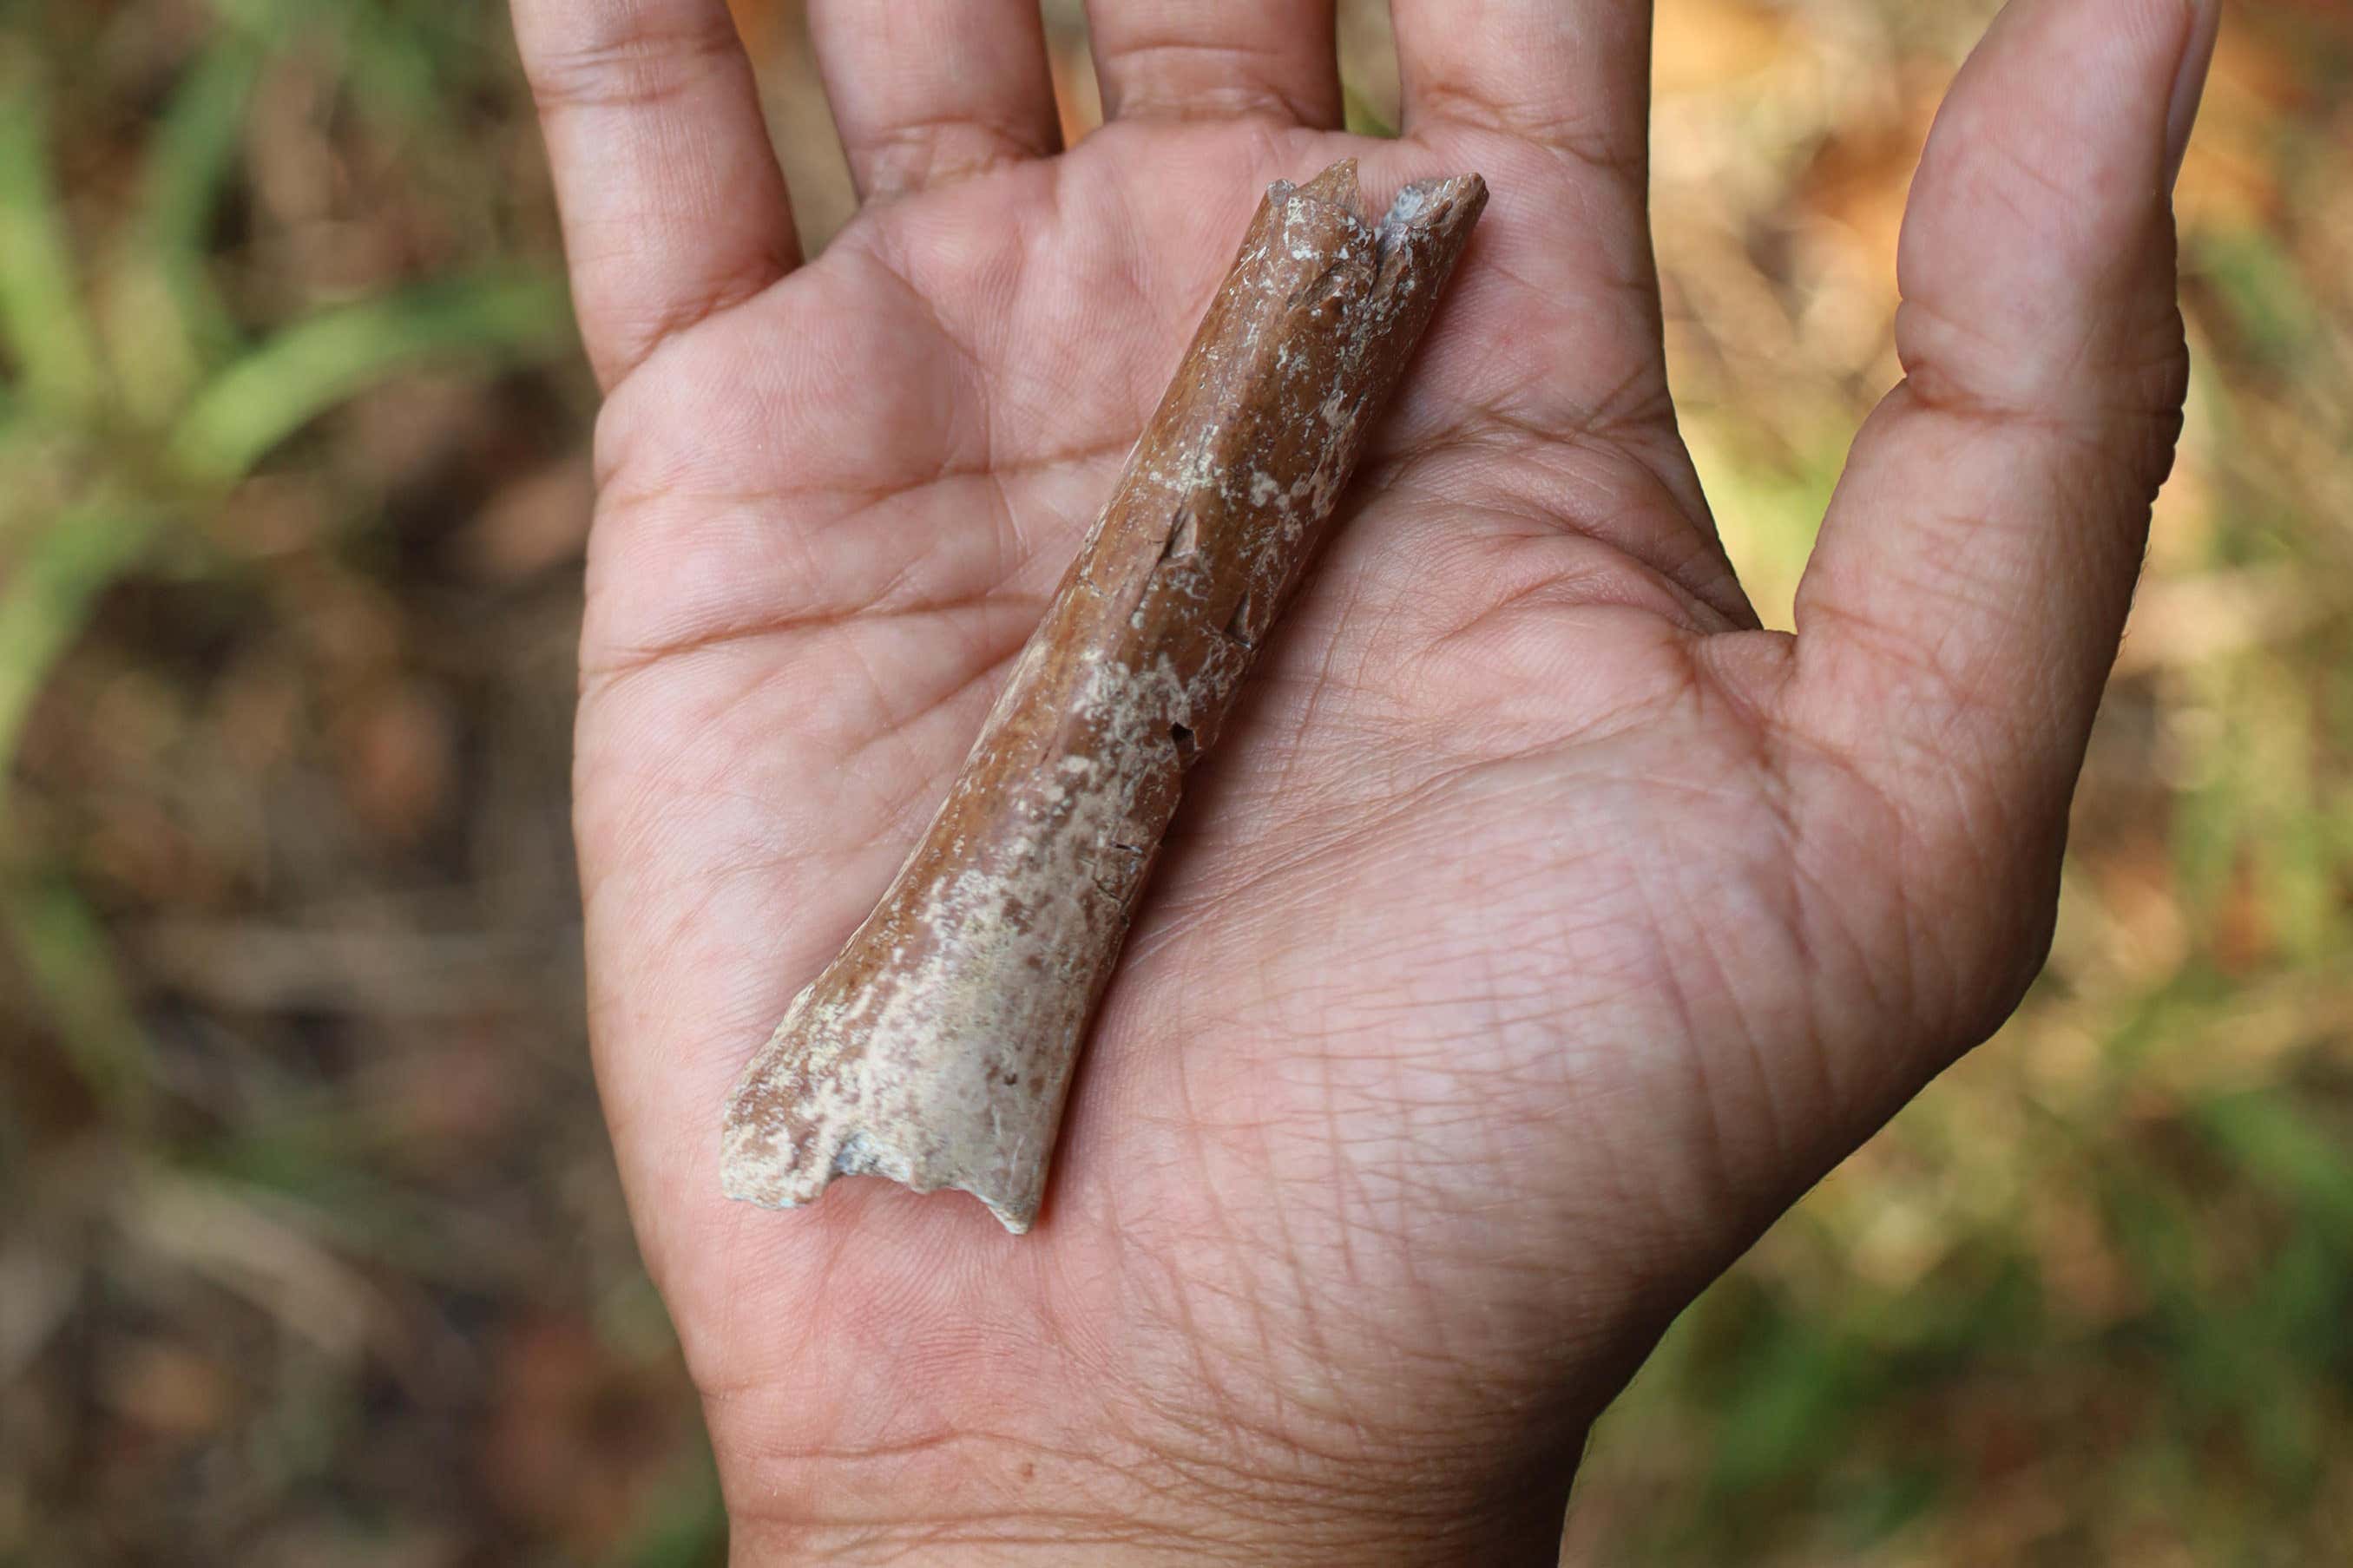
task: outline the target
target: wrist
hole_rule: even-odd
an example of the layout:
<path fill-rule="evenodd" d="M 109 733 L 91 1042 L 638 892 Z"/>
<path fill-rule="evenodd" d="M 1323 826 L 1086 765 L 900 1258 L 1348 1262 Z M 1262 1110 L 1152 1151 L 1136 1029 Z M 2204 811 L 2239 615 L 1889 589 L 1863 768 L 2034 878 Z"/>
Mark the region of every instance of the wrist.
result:
<path fill-rule="evenodd" d="M 1039 1443 L 996 1434 L 943 1432 L 884 1446 L 743 1444 L 754 1424 L 738 1401 L 710 1410 L 731 1522 L 731 1568 L 779 1568 L 789 1563 L 885 1564 L 1155 1565 L 1160 1564 L 1348 1565 L 1550 1563 L 1556 1560 L 1565 1501 L 1582 1439 L 1544 1446 L 1540 1461 L 1514 1436 L 1497 1434 L 1496 1448 L 1517 1475 L 1475 1473 L 1471 1466 L 1267 1453 L 1247 1436 L 1172 1449 L 1092 1432 Z"/>

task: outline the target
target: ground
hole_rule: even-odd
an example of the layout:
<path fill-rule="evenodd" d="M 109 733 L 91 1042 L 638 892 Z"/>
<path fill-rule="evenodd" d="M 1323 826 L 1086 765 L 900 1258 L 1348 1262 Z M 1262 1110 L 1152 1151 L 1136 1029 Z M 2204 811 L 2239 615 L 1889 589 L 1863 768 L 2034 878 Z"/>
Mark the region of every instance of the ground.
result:
<path fill-rule="evenodd" d="M 0 25 L 0 1563 L 716 1563 L 724 1529 L 673 1342 L 637 1264 L 586 1068 L 565 788 L 592 394 L 569 331 L 544 173 L 497 7 L 444 0 L 33 0 Z M 2238 4 L 2180 199 L 2196 379 L 2185 451 L 2088 764 L 2052 965 L 2016 1020 L 1820 1189 L 1695 1308 L 1595 1438 L 1567 1553 L 1589 1564 L 2310 1563 L 2353 1552 L 2353 25 L 2333 0 Z M 1656 208 L 1676 391 L 1725 539 L 1760 609 L 1778 625 L 1852 428 L 1890 383 L 1894 225 L 1928 115 L 1989 6 L 1913 0 L 1660 0 Z M 789 3 L 744 3 L 808 242 L 821 245 L 849 203 Z M 1374 6 L 1350 3 L 1343 51 L 1360 125 L 1394 121 L 1394 83 Z M 1051 4 L 1071 135 L 1093 112 L 1074 5 Z"/>

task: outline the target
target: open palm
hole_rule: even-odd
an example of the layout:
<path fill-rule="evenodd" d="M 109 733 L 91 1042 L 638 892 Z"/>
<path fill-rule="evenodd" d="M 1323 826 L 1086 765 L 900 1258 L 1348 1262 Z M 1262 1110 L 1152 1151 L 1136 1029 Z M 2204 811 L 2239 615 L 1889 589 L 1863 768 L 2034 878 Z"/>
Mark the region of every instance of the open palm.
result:
<path fill-rule="evenodd" d="M 1395 0 L 1409 116 L 1399 142 L 1338 135 L 1327 0 L 1098 1 L 1092 19 L 1112 123 L 1059 157 L 1034 5 L 1001 0 L 811 5 L 830 91 L 869 206 L 818 259 L 797 266 L 784 194 L 721 0 L 515 0 L 565 205 L 584 333 L 607 384 L 575 781 L 598 1072 L 638 1229 L 704 1393 L 745 1556 L 867 1549 L 1267 1555 L 1261 1529 L 1300 1554 L 1424 1561 L 1550 1542 L 1584 1429 L 1671 1315 L 1812 1180 L 2005 1015 L 2041 957 L 2072 784 L 2178 426 L 2183 373 L 2166 185 L 2177 79 L 2201 55 L 2182 0 L 2020 0 L 1957 89 L 1928 153 L 1905 244 L 1906 382 L 1866 431 L 1801 593 L 1797 637 L 1757 630 L 1675 433 L 1643 207 L 1647 10 L 1638 0 Z M 715 1168 L 725 1092 L 787 1004 L 865 914 L 935 806 L 1189 337 L 1265 184 L 1354 153 L 1376 199 L 1419 175 L 1477 170 L 1496 199 L 1306 590 L 1266 649 L 1219 752 L 1197 772 L 1083 1061 L 1039 1229 L 1009 1238 L 976 1203 L 852 1180 L 790 1215 L 726 1203 Z"/>

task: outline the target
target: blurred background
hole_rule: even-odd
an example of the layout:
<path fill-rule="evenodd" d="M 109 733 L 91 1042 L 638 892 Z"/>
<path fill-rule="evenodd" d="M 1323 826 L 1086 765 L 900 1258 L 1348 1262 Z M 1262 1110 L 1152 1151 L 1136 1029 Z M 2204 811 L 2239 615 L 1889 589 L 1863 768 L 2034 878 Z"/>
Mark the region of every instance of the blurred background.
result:
<path fill-rule="evenodd" d="M 0 10 L 0 1564 L 717 1564 L 725 1533 L 694 1404 L 628 1235 L 587 1075 L 565 795 L 592 393 L 568 321 L 548 186 L 501 7 L 480 0 L 13 0 Z M 2150 569 L 2090 758 L 2052 965 L 2017 1020 L 1815 1194 L 1685 1318 L 1595 1439 L 1565 1561 L 1594 1564 L 2312 1564 L 2353 1562 L 2353 16 L 2343 0 L 2236 0 L 2180 202 L 2196 374 L 2183 463 L 2158 508 Z M 1993 7 L 1988 0 L 1659 0 L 1657 216 L 1676 391 L 1731 549 L 1768 622 L 1787 626 L 1790 591 L 1855 425 L 1892 382 L 1893 253 L 1905 184 L 1944 84 Z M 810 247 L 853 206 L 792 0 L 741 0 Z M 1377 4 L 1346 0 L 1343 55 L 1359 129 L 1396 123 L 1395 67 Z M 1049 4 L 1071 137 L 1096 113 L 1076 4 Z"/>

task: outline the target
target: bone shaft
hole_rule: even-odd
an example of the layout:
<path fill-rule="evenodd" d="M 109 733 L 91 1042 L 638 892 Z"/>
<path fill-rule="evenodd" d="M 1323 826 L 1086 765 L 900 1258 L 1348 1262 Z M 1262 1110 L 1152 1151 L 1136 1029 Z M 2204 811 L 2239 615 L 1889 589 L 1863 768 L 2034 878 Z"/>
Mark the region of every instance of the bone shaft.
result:
<path fill-rule="evenodd" d="M 1113 973 L 1136 901 L 1193 763 L 1216 742 L 1246 670 L 1314 551 L 1380 409 L 1399 379 L 1485 199 L 1475 176 L 1409 188 L 1377 232 L 1357 216 L 1353 168 L 1344 163 L 1303 188 L 1271 189 L 1172 384 L 935 818 L 874 912 L 792 1007 L 731 1099 L 723 1169 L 730 1195 L 781 1205 L 810 1201 L 836 1173 L 883 1173 L 918 1190 L 955 1186 L 976 1194 L 1011 1230 L 1027 1230 L 1041 1203 L 1051 1150 L 1083 1034 Z"/>

